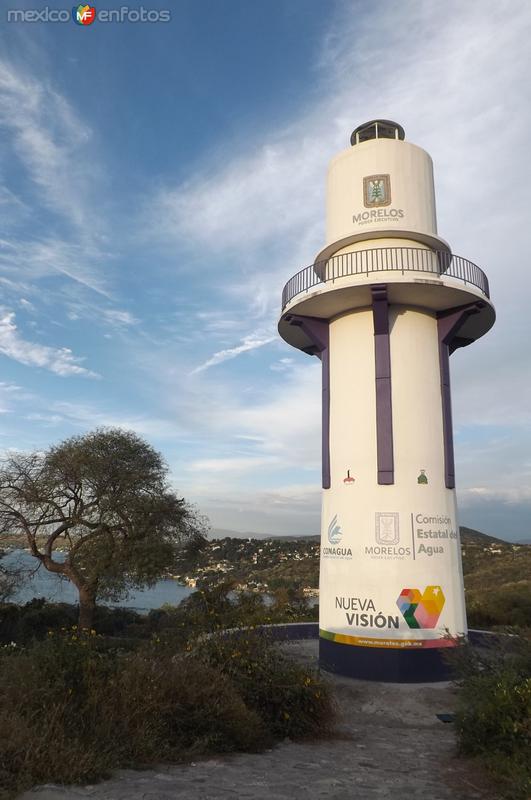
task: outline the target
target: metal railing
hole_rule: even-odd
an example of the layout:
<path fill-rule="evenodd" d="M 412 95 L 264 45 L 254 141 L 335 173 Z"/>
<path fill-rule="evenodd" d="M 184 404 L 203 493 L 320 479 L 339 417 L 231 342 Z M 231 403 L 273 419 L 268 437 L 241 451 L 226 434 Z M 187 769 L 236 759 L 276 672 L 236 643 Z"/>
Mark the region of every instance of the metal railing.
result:
<path fill-rule="evenodd" d="M 445 251 L 406 247 L 385 247 L 345 253 L 311 265 L 299 271 L 285 285 L 282 295 L 282 310 L 296 296 L 311 289 L 316 286 L 349 276 L 364 275 L 381 271 L 390 271 L 426 273 L 442 277 L 454 278 L 477 287 L 489 298 L 489 288 L 487 276 L 477 265 L 459 256 L 453 255 Z"/>

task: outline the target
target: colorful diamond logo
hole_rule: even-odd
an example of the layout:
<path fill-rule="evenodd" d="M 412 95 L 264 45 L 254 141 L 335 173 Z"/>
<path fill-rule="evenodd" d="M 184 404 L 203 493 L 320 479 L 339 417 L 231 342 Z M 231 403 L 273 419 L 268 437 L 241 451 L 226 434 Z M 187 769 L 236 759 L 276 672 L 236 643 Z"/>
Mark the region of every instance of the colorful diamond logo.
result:
<path fill-rule="evenodd" d="M 423 594 L 417 589 L 413 589 L 407 588 L 403 589 L 397 600 L 397 605 L 401 612 L 408 626 L 413 629 L 424 629 L 435 628 L 445 603 L 445 596 L 440 586 L 427 586 Z"/>

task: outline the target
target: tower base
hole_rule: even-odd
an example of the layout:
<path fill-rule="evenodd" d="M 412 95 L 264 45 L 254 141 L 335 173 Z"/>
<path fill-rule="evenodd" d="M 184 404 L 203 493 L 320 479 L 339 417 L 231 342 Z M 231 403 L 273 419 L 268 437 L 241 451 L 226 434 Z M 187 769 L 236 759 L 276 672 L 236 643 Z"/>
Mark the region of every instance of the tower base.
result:
<path fill-rule="evenodd" d="M 451 670 L 444 657 L 447 648 L 431 648 L 415 650 L 396 650 L 383 648 L 361 647 L 340 643 L 319 637 L 319 662 L 321 669 L 351 678 L 384 682 L 407 683 L 417 683 L 446 681 L 451 679 Z"/>

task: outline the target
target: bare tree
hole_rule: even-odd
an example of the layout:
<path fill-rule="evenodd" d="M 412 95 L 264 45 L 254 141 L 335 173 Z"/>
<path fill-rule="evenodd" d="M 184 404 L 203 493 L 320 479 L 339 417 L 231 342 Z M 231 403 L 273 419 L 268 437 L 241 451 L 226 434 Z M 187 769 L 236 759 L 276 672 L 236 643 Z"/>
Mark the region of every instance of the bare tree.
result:
<path fill-rule="evenodd" d="M 117 429 L 99 429 L 83 436 L 73 437 L 44 452 L 10 455 L 0 466 L 0 533 L 24 536 L 32 554 L 45 569 L 71 580 L 79 594 L 79 627 L 91 628 L 97 598 L 105 598 L 117 600 L 133 588 L 153 584 L 172 566 L 181 546 L 203 538 L 205 523 L 186 502 L 172 491 L 168 482 L 168 469 L 160 454 L 135 433 Z"/>

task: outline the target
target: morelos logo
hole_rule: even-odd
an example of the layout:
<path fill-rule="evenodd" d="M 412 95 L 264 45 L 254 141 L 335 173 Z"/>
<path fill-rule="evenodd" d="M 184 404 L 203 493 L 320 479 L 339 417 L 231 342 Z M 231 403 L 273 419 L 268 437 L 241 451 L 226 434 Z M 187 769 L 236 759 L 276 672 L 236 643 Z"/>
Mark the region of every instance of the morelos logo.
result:
<path fill-rule="evenodd" d="M 445 603 L 445 596 L 440 586 L 427 586 L 423 594 L 417 589 L 403 589 L 397 600 L 397 604 L 409 628 L 416 629 L 431 629 L 435 627 L 437 623 Z"/>
<path fill-rule="evenodd" d="M 399 512 L 376 512 L 375 517 L 375 537 L 376 545 L 365 546 L 365 554 L 375 558 L 403 558 L 411 555 L 411 548 L 408 546 L 399 546 L 400 537 L 399 524 Z"/>
<path fill-rule="evenodd" d="M 364 195 L 364 204 L 366 208 L 371 208 L 387 206 L 391 204 L 391 197 L 390 174 L 381 174 L 366 177 L 363 179 Z"/>
<path fill-rule="evenodd" d="M 375 537 L 377 544 L 386 545 L 391 545 L 399 543 L 399 512 L 376 512 L 375 517 Z"/>
<path fill-rule="evenodd" d="M 384 208 L 391 205 L 391 186 L 389 174 L 382 174 L 368 176 L 363 178 L 363 198 L 365 208 L 369 210 L 353 214 L 353 222 L 361 225 L 373 223 L 380 221 L 397 221 L 404 217 L 404 210 L 395 208 Z"/>

